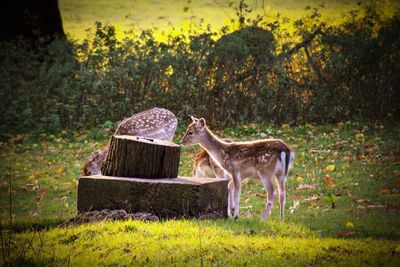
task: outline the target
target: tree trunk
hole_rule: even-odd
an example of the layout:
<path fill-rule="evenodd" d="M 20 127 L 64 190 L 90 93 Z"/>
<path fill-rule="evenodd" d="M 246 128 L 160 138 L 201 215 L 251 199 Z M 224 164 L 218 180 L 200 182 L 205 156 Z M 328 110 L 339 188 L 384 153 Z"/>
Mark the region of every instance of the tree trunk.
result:
<path fill-rule="evenodd" d="M 35 43 L 41 38 L 45 37 L 52 39 L 56 36 L 65 38 L 65 34 L 63 30 L 62 20 L 57 0 L 7 0 L 2 5 L 0 12 L 0 41 L 9 40 L 21 36 Z"/>
<path fill-rule="evenodd" d="M 120 135 L 113 135 L 111 138 L 109 151 L 103 163 L 101 170 L 104 175 L 109 176 L 125 177 L 146 178 L 173 178 L 177 177 L 180 158 L 180 146 L 170 142 L 154 139 L 145 139 L 134 136 Z"/>

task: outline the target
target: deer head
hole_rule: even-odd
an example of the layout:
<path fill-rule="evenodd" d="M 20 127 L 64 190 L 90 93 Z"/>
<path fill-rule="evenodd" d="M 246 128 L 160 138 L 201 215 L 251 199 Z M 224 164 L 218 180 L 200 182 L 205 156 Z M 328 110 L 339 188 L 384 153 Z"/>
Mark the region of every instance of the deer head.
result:
<path fill-rule="evenodd" d="M 91 154 L 89 158 L 85 163 L 83 167 L 83 171 L 84 175 L 88 176 L 97 175 L 101 175 L 101 166 L 108 152 L 109 148 L 108 144 L 105 148 L 96 152 Z"/>
<path fill-rule="evenodd" d="M 198 119 L 192 116 L 191 117 L 193 122 L 189 125 L 185 134 L 183 138 L 181 139 L 180 144 L 184 146 L 189 145 L 197 144 L 200 143 L 201 138 L 204 136 L 206 127 L 206 122 L 204 118 L 202 118 Z"/>

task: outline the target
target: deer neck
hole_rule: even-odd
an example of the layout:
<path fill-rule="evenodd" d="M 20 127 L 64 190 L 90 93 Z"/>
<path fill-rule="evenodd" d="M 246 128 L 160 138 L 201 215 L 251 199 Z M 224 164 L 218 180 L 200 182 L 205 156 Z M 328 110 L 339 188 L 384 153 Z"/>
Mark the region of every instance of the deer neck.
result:
<path fill-rule="evenodd" d="M 201 143 L 200 144 L 216 161 L 221 162 L 224 156 L 224 151 L 227 144 L 214 135 L 208 128 L 205 128 L 205 135 Z"/>

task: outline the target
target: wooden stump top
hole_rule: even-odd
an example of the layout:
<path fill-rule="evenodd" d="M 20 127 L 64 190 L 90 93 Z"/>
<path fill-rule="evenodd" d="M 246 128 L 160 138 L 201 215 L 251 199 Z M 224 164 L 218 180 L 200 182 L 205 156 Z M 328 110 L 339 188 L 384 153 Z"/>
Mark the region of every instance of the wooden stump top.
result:
<path fill-rule="evenodd" d="M 146 178 L 124 177 L 119 177 L 99 175 L 93 175 L 91 176 L 80 176 L 79 180 L 80 179 L 104 180 L 115 181 L 121 181 L 134 182 L 152 184 L 177 184 L 198 185 L 216 183 L 223 181 L 227 181 L 222 178 L 201 178 L 181 176 L 174 178 L 168 178 L 156 179 Z"/>
<path fill-rule="evenodd" d="M 143 138 L 135 136 L 123 135 L 113 135 L 110 140 L 110 144 L 108 154 L 103 162 L 101 170 L 104 175 L 109 176 L 124 177 L 147 178 L 155 179 L 164 178 L 175 178 L 178 174 L 181 147 L 178 145 L 171 142 L 157 139 Z"/>
<path fill-rule="evenodd" d="M 128 140 L 139 141 L 145 143 L 156 145 L 160 145 L 172 147 L 176 147 L 180 148 L 181 146 L 171 142 L 164 140 L 149 138 L 145 138 L 137 136 L 123 135 L 114 135 L 115 138 L 124 139 Z"/>

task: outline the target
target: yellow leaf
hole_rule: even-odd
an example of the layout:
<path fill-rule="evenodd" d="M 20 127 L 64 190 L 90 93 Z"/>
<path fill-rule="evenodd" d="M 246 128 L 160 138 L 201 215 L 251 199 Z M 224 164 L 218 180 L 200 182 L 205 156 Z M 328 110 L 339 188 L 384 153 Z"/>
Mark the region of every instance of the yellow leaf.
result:
<path fill-rule="evenodd" d="M 330 165 L 326 167 L 326 171 L 331 172 L 335 171 L 336 167 L 335 165 Z"/>
<path fill-rule="evenodd" d="M 289 124 L 282 124 L 281 127 L 283 129 L 288 129 L 290 127 Z"/>
<path fill-rule="evenodd" d="M 360 142 L 364 142 L 365 141 L 365 137 L 363 133 L 360 133 L 356 134 L 356 140 Z"/>
<path fill-rule="evenodd" d="M 165 73 L 166 75 L 171 76 L 172 75 L 174 71 L 172 65 L 170 65 L 166 68 Z"/>
<path fill-rule="evenodd" d="M 348 222 L 345 224 L 347 228 L 353 228 L 354 226 L 354 224 L 350 222 Z"/>
<path fill-rule="evenodd" d="M 59 167 L 55 169 L 55 173 L 58 175 L 62 173 L 64 170 L 64 168 L 63 167 Z"/>
<path fill-rule="evenodd" d="M 304 180 L 304 178 L 300 176 L 299 175 L 296 179 L 298 183 L 302 183 Z"/>
<path fill-rule="evenodd" d="M 395 249 L 395 252 L 400 254 L 400 244 L 398 244 Z"/>

